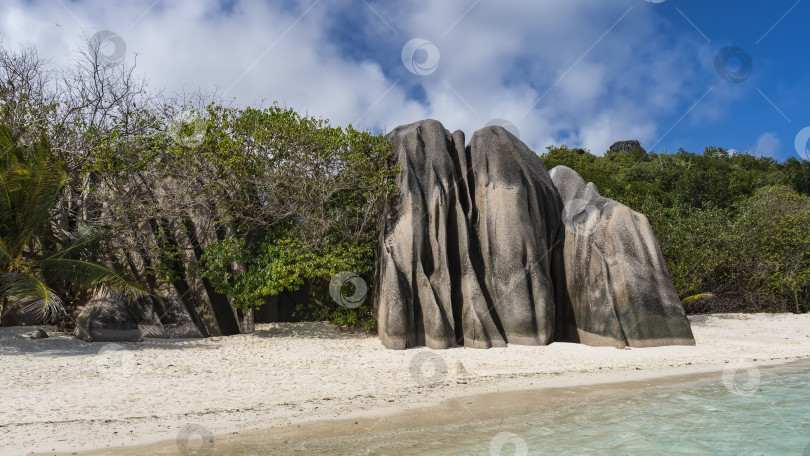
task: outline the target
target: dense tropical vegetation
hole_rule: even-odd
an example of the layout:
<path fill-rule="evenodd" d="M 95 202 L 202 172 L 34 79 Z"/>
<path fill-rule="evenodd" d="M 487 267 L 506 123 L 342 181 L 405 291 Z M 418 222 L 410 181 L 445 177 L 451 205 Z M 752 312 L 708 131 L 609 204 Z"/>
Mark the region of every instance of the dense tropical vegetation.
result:
<path fill-rule="evenodd" d="M 234 333 L 221 322 L 234 309 L 241 311 L 266 304 L 268 297 L 307 286 L 312 298 L 296 308 L 296 319 L 328 319 L 344 325 L 373 327 L 375 319 L 369 304 L 354 308 L 337 305 L 329 294 L 330 279 L 343 270 L 359 274 L 373 289 L 372 272 L 379 214 L 397 171 L 390 161 L 390 144 L 380 135 L 341 127 L 276 106 L 261 109 L 234 108 L 203 94 L 170 98 L 149 90 L 128 65 L 106 65 L 97 43 L 88 41 L 75 68 L 54 69 L 31 49 L 13 51 L 0 47 L 0 190 L 0 293 L 4 302 L 36 303 L 48 316 L 69 313 L 99 284 L 155 295 L 176 294 L 198 325 L 209 329 L 205 334 Z M 689 311 L 808 311 L 810 302 L 810 162 L 793 158 L 782 164 L 770 159 L 709 146 L 703 153 L 649 153 L 641 149 L 597 155 L 564 147 L 551 147 L 540 158 L 549 169 L 562 163 L 578 171 L 605 194 L 647 215 L 659 239 L 674 282 Z M 688 298 L 708 294 L 713 298 Z"/>
<path fill-rule="evenodd" d="M 0 50 L 0 124 L 5 125 L 5 161 L 13 160 L 19 150 L 44 151 L 45 155 L 27 154 L 39 167 L 27 173 L 27 189 L 11 182 L 20 198 L 35 198 L 39 211 L 26 241 L 12 245 L 7 255 L 10 273 L 37 271 L 57 304 L 43 307 L 56 316 L 59 302 L 83 304 L 99 285 L 116 285 L 133 291 L 136 283 L 143 283 L 143 291 L 154 296 L 170 296 L 181 302 L 205 335 L 240 333 L 248 309 L 264 304 L 269 296 L 307 286 L 312 298 L 298 305 L 297 319 L 329 319 L 344 325 L 373 327 L 375 318 L 369 305 L 353 308 L 337 305 L 329 294 L 330 278 L 349 270 L 371 284 L 377 221 L 384 197 L 391 190 L 396 169 L 389 164 L 391 145 L 381 136 L 337 126 L 274 105 L 266 109 L 230 108 L 199 95 L 182 98 L 165 98 L 151 93 L 142 81 L 133 76 L 133 67 L 106 63 L 98 43 L 88 39 L 76 68 L 52 69 L 32 49 Z M 91 275 L 87 269 L 95 260 L 107 264 L 117 275 Z M 8 300 L 34 288 L 21 288 L 18 275 L 15 283 L 0 290 Z M 28 208 L 17 205 L 0 216 L 29 216 Z M 56 268 L 58 258 L 64 265 L 71 255 L 73 277 Z M 26 260 L 24 271 L 19 267 L 18 254 Z M 59 281 L 44 281 L 51 271 Z M 6 172 L 16 175 L 24 172 L 18 167 Z M 351 294 L 351 283 L 342 292 Z"/>
<path fill-rule="evenodd" d="M 65 314 L 64 298 L 89 287 L 112 286 L 136 293 L 145 291 L 108 267 L 90 260 L 94 255 L 90 252 L 103 233 L 95 226 L 81 225 L 70 231 L 51 226 L 50 212 L 67 180 L 67 174 L 63 163 L 54 159 L 47 140 L 40 138 L 28 145 L 15 144 L 10 129 L 0 123 L 0 296 L 0 312 L 8 305 L 28 310 L 47 321 Z"/>

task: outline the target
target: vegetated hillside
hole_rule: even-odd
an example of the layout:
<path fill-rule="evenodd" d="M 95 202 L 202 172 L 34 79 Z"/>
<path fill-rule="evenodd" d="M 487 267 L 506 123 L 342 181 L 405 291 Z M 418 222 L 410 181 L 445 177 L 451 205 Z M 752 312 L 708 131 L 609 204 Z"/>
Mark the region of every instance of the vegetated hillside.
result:
<path fill-rule="evenodd" d="M 540 157 L 548 169 L 563 164 L 579 172 L 585 180 L 594 182 L 603 195 L 623 203 L 647 216 L 661 245 L 673 283 L 690 313 L 739 311 L 748 312 L 805 312 L 810 310 L 810 161 L 791 158 L 782 164 L 770 158 L 730 152 L 719 147 L 707 147 L 701 155 L 681 150 L 673 154 L 647 152 L 640 148 L 624 151 L 609 151 L 601 157 L 580 149 L 549 147 Z M 713 297 L 691 298 L 709 292 Z"/>

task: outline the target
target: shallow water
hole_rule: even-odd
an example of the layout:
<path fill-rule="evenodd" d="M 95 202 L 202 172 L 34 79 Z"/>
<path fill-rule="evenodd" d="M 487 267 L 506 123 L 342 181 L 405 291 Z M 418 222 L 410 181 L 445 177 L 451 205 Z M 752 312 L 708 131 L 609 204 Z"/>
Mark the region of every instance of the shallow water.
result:
<path fill-rule="evenodd" d="M 444 455 L 496 455 L 501 456 L 547 454 L 572 455 L 593 454 L 730 455 L 795 455 L 810 456 L 810 370 L 789 371 L 761 373 L 756 370 L 742 367 L 735 372 L 727 370 L 724 381 L 706 382 L 686 386 L 648 389 L 619 398 L 577 405 L 553 412 L 544 412 L 511 419 L 492 428 L 480 428 L 480 436 L 455 436 L 456 444 L 446 449 L 435 448 L 423 454 Z"/>

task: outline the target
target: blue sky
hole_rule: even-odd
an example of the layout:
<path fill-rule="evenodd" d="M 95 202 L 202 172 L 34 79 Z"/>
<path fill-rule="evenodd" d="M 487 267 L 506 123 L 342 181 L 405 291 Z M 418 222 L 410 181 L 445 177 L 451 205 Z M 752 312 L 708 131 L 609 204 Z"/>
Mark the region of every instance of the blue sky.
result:
<path fill-rule="evenodd" d="M 810 41 L 806 32 L 810 16 L 810 3 L 796 0 L 782 1 L 705 2 L 684 0 L 676 2 L 670 1 L 656 5 L 663 20 L 675 24 L 679 33 L 705 34 L 704 40 L 713 50 L 732 45 L 742 49 L 751 57 L 752 64 L 749 78 L 735 85 L 738 93 L 734 99 L 717 101 L 711 94 L 702 102 L 709 103 L 726 103 L 728 107 L 718 118 L 703 122 L 686 118 L 683 126 L 676 127 L 660 144 L 671 151 L 681 147 L 696 151 L 710 144 L 744 151 L 760 142 L 761 153 L 783 160 L 792 155 L 797 156 L 794 140 L 799 131 L 810 124 L 810 61 L 805 54 Z M 728 81 L 719 78 L 713 83 L 728 86 Z M 732 59 L 731 65 L 740 63 Z"/>
<path fill-rule="evenodd" d="M 551 144 L 585 147 L 600 155 L 615 140 L 637 138 L 648 149 L 674 151 L 681 147 L 699 153 L 707 144 L 783 159 L 796 155 L 795 137 L 810 121 L 810 60 L 806 53 L 810 0 L 733 1 L 647 0 L 444 0 L 440 1 L 326 0 L 241 1 L 237 0 L 5 0 L 0 5 L 0 31 L 5 47 L 33 45 L 56 66 L 68 65 L 76 58 L 81 36 L 110 30 L 125 42 L 124 59 L 149 81 L 150 87 L 170 94 L 203 89 L 239 105 L 266 105 L 275 102 L 339 124 L 383 131 L 426 117 L 437 118 L 450 130 L 460 129 L 469 134 L 488 123 L 508 121 L 531 148 L 540 151 Z M 739 66 L 750 59 L 750 68 Z"/>

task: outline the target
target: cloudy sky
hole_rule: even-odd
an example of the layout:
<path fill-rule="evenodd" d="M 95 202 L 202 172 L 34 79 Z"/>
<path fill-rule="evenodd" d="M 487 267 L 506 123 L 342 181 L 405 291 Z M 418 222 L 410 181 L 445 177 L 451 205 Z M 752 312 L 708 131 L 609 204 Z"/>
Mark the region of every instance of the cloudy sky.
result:
<path fill-rule="evenodd" d="M 468 134 L 491 122 L 509 122 L 527 144 L 538 152 L 552 144 L 585 147 L 600 155 L 615 140 L 637 138 L 648 150 L 701 152 L 707 144 L 784 159 L 806 152 L 803 137 L 810 137 L 810 112 L 810 59 L 807 54 L 810 1 L 794 0 L 554 0 L 263 0 L 1 0 L 0 5 L 0 33 L 5 47 L 33 45 L 56 65 L 71 64 L 82 35 L 110 37 L 104 48 L 111 59 L 123 54 L 153 86 L 170 92 L 217 89 L 219 95 L 240 105 L 268 105 L 274 102 L 345 125 L 386 132 L 398 125 L 429 117 L 438 119 L 450 130 L 461 129 Z"/>

